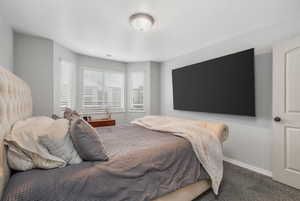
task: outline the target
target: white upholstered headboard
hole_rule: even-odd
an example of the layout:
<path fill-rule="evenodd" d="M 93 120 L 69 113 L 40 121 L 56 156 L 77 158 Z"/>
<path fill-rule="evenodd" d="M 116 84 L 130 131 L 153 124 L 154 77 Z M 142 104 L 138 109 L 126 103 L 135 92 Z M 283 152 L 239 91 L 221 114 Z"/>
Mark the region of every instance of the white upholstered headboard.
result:
<path fill-rule="evenodd" d="M 0 199 L 1 199 L 4 188 L 9 178 L 10 174 L 6 159 L 6 153 L 5 148 L 3 143 L 3 139 L 6 133 L 10 131 L 12 125 L 18 120 L 23 119 L 32 115 L 32 102 L 31 91 L 28 85 L 22 80 L 9 71 L 4 68 L 0 66 Z"/>

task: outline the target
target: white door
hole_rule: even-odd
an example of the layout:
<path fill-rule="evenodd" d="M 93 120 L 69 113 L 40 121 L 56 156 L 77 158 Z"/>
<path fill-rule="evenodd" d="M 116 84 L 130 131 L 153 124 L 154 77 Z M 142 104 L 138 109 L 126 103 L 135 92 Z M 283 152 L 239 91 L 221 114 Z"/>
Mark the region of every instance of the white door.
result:
<path fill-rule="evenodd" d="M 294 187 L 300 189 L 300 37 L 284 42 L 276 46 L 273 51 L 273 127 L 273 179 Z"/>

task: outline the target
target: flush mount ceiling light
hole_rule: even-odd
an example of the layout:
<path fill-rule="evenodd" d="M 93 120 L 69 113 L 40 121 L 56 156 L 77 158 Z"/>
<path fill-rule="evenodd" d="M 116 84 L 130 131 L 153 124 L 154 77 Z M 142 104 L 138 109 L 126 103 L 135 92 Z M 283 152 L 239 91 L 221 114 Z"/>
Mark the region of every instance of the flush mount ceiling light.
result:
<path fill-rule="evenodd" d="M 150 30 L 152 26 L 153 26 L 155 22 L 154 18 L 150 15 L 145 13 L 137 13 L 130 16 L 129 21 L 130 19 L 130 24 L 131 24 L 133 28 L 139 31 L 146 31 Z"/>

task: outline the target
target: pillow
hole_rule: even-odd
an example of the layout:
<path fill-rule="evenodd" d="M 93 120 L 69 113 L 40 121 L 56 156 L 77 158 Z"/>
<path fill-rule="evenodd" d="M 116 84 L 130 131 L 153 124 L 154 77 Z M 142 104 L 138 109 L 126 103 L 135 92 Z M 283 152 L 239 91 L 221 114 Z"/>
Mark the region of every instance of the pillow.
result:
<path fill-rule="evenodd" d="M 78 164 L 82 162 L 82 161 L 74 147 L 69 135 L 68 131 L 69 129 L 69 121 L 66 119 L 57 119 L 59 120 L 55 120 L 53 124 L 47 130 L 43 136 L 39 136 L 39 142 L 48 149 L 49 153 L 64 160 L 66 163 L 71 164 Z"/>
<path fill-rule="evenodd" d="M 73 118 L 71 121 L 70 132 L 71 138 L 75 147 L 75 148 L 82 159 L 86 161 L 104 161 L 108 160 L 108 157 L 100 140 L 96 130 L 92 127 L 87 122 L 80 118 Z"/>
<path fill-rule="evenodd" d="M 34 168 L 34 165 L 31 159 L 22 152 L 17 149 L 16 147 L 12 146 L 10 146 L 7 151 L 7 159 L 9 167 L 12 169 L 20 171 L 24 171 L 29 170 Z"/>
<path fill-rule="evenodd" d="M 52 114 L 51 118 L 55 120 L 65 118 L 63 119 L 67 119 L 69 120 L 73 117 L 80 117 L 80 116 L 77 112 L 77 111 L 71 109 L 66 107 L 64 111 L 64 113 L 63 117 L 61 117 L 55 114 Z"/>
<path fill-rule="evenodd" d="M 46 148 L 42 146 L 38 143 L 38 137 L 42 135 L 52 124 L 54 120 L 48 117 L 33 117 L 25 120 L 21 120 L 16 122 L 13 127 L 10 133 L 5 137 L 4 142 L 9 150 L 17 149 L 17 153 L 23 153 L 31 160 L 33 164 L 33 168 L 50 169 L 60 167 L 64 167 L 67 163 L 63 160 L 50 154 Z M 24 169 L 21 163 L 19 167 L 17 163 L 14 165 L 17 170 Z M 10 156 L 8 163 L 13 165 L 14 161 Z"/>
<path fill-rule="evenodd" d="M 80 116 L 76 111 L 69 108 L 65 108 L 64 114 L 64 118 L 70 120 L 73 118 L 79 118 Z"/>

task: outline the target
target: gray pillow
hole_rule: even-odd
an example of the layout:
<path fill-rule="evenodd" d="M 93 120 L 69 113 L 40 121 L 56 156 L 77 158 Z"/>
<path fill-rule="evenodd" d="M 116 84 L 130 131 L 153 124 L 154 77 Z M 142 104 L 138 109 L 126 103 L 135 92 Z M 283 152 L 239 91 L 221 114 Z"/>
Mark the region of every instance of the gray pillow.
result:
<path fill-rule="evenodd" d="M 48 151 L 53 155 L 62 159 L 68 164 L 78 164 L 82 162 L 82 161 L 78 154 L 74 148 L 72 143 L 68 136 L 66 136 L 64 137 L 66 138 L 57 140 L 58 139 L 51 139 L 51 137 L 47 136 L 41 136 L 39 137 L 39 141 L 43 146 L 47 147 Z"/>
<path fill-rule="evenodd" d="M 78 164 L 82 162 L 82 161 L 74 147 L 69 135 L 69 121 L 66 119 L 59 119 L 54 121 L 54 122 L 47 130 L 43 135 L 38 138 L 39 143 L 46 147 L 50 154 L 62 159 L 67 163 L 70 164 Z"/>
<path fill-rule="evenodd" d="M 75 118 L 79 118 L 81 116 L 77 113 L 78 112 L 69 108 L 65 108 L 64 114 L 64 118 L 70 120 Z"/>
<path fill-rule="evenodd" d="M 89 123 L 80 118 L 73 118 L 71 121 L 70 131 L 70 135 L 75 148 L 82 159 L 86 161 L 104 161 L 108 160 L 108 157 L 102 144 L 99 138 L 97 131 L 92 127 L 91 127 Z"/>

